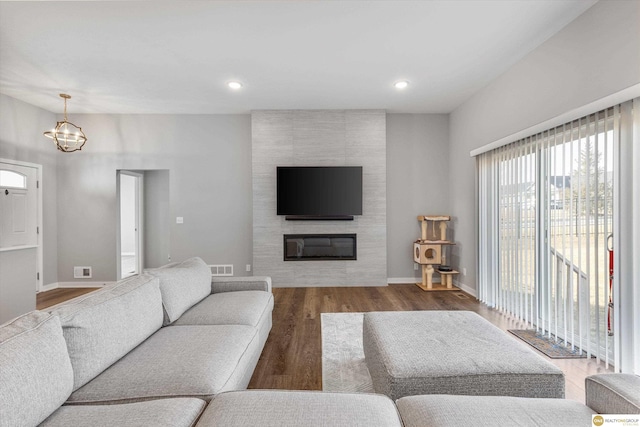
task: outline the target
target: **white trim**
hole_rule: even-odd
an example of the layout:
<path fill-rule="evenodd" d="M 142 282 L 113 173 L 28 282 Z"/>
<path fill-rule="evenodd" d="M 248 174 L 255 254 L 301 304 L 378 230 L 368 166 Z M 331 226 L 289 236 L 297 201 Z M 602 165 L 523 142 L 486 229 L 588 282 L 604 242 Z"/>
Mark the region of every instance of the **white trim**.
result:
<path fill-rule="evenodd" d="M 476 289 L 474 289 L 456 280 L 453 280 L 454 287 L 455 286 L 459 288 L 463 291 L 471 295 L 477 299 L 477 293 Z"/>
<path fill-rule="evenodd" d="M 633 165 L 633 175 L 632 182 L 635 183 L 633 188 L 632 217 L 633 230 L 632 243 L 633 257 L 637 260 L 640 255 L 640 146 L 640 98 L 633 99 L 633 139 L 634 147 L 632 163 Z M 634 366 L 633 371 L 636 375 L 640 375 L 640 271 L 640 267 L 637 262 L 633 264 L 633 272 L 629 276 L 631 289 L 634 289 L 633 294 L 633 299 L 626 304 L 631 311 L 633 322 L 631 327 L 634 339 L 633 342 Z"/>
<path fill-rule="evenodd" d="M 640 83 L 604 97 L 585 105 L 569 111 L 553 118 L 537 124 L 518 132 L 512 134 L 470 151 L 470 157 L 474 157 L 483 153 L 511 143 L 521 139 L 572 121 L 574 120 L 605 109 L 640 96 Z"/>
<path fill-rule="evenodd" d="M 44 270 L 43 243 L 44 226 L 43 225 L 43 189 L 44 183 L 43 166 L 39 164 L 3 158 L 0 158 L 0 163 L 4 163 L 19 166 L 35 168 L 36 170 L 36 179 L 38 183 L 36 189 L 37 205 L 37 226 L 39 231 L 37 234 L 37 273 L 39 274 L 36 280 L 36 292 L 42 289 L 43 284 Z M 11 248 L 10 250 L 15 250 L 15 248 Z"/>
<path fill-rule="evenodd" d="M 616 339 L 616 371 L 631 374 L 640 374 L 640 346 L 639 337 L 640 317 L 638 313 L 640 274 L 637 261 L 640 247 L 637 240 L 640 235 L 638 224 L 640 201 L 640 187 L 638 166 L 640 166 L 640 141 L 635 138 L 640 138 L 640 97 L 621 106 L 619 155 L 616 159 L 619 163 L 617 193 L 614 193 L 614 201 L 617 195 L 618 204 L 614 208 L 619 213 L 617 228 L 614 221 L 614 288 L 613 293 L 614 305 L 614 332 Z"/>
<path fill-rule="evenodd" d="M 38 245 L 21 245 L 19 246 L 15 246 L 4 248 L 0 248 L 0 252 L 4 252 L 29 249 L 36 248 L 38 248 Z"/>
<path fill-rule="evenodd" d="M 412 284 L 421 282 L 421 277 L 396 277 L 394 278 L 387 278 L 387 284 Z M 477 294 L 476 290 L 456 280 L 453 280 L 453 285 L 459 288 L 463 291 L 477 298 Z M 434 278 L 433 283 L 441 284 L 440 280 Z"/>
<path fill-rule="evenodd" d="M 39 291 L 36 293 L 43 292 L 44 292 L 56 289 L 58 288 L 58 284 L 59 283 L 55 282 L 54 283 L 43 285 Z"/>
<path fill-rule="evenodd" d="M 283 284 L 279 283 L 273 285 L 273 288 L 319 288 L 336 287 L 336 285 L 331 283 L 321 283 L 309 285 L 302 285 L 298 283 L 288 283 Z M 367 284 L 345 285 L 340 285 L 340 287 L 348 288 L 369 287 L 384 287 L 389 286 L 385 283 L 383 284 Z M 234 276 L 237 277 L 253 277 L 251 276 Z"/>
<path fill-rule="evenodd" d="M 117 273 L 117 278 L 122 279 L 129 277 L 136 274 L 140 274 L 143 270 L 144 246 L 144 238 L 143 234 L 144 230 L 144 173 L 136 172 L 132 170 L 122 169 L 116 171 L 116 187 L 117 209 L 116 263 Z M 122 272 L 121 259 L 122 255 L 129 255 L 129 253 L 121 253 L 121 201 L 120 192 L 122 175 L 125 175 L 136 178 L 136 188 L 135 192 L 136 204 L 135 215 L 136 213 L 136 241 L 137 259 L 138 263 L 136 272 L 127 276 L 123 276 Z"/>
<path fill-rule="evenodd" d="M 99 282 L 87 281 L 77 282 L 59 282 L 55 283 L 56 288 L 86 288 L 84 287 L 93 288 L 99 288 L 116 283 L 115 281 L 103 281 Z"/>
<path fill-rule="evenodd" d="M 393 278 L 387 278 L 387 283 L 390 284 L 410 284 L 419 283 L 422 281 L 421 277 L 397 277 Z M 439 279 L 435 279 L 431 282 L 434 283 L 441 283 Z"/>
<path fill-rule="evenodd" d="M 49 291 L 56 289 L 63 288 L 99 288 L 116 283 L 115 281 L 101 282 L 85 282 L 55 282 L 45 285 L 44 284 L 39 292 L 37 293 Z"/>

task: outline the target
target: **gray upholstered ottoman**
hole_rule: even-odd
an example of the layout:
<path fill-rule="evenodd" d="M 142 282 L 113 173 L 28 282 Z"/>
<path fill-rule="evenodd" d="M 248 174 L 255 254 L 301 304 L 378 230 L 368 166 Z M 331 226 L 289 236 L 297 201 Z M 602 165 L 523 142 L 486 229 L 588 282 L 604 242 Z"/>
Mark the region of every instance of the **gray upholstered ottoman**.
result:
<path fill-rule="evenodd" d="M 475 313 L 466 311 L 413 311 L 409 312 L 373 312 L 364 314 L 363 337 L 365 359 L 372 378 L 375 391 L 387 395 L 395 400 L 404 396 L 428 394 L 483 395 L 547 398 L 563 398 L 565 387 L 563 372 L 527 346 L 509 335 Z"/>
<path fill-rule="evenodd" d="M 310 427 L 341 426 L 358 427 L 401 427 L 402 423 L 394 403 L 387 396 L 372 394 L 330 393 L 315 391 L 250 390 L 221 393 L 215 396 L 198 422 L 196 427 L 222 426 L 227 427 L 245 427 L 250 426 L 273 427 L 301 426 Z"/>

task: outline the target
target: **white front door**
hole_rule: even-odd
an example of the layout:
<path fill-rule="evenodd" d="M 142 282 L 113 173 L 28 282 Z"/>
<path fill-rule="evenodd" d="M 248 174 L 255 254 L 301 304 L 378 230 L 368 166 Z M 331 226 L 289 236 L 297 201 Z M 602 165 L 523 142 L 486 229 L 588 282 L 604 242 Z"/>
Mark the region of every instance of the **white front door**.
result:
<path fill-rule="evenodd" d="M 39 203 L 41 203 L 38 179 L 41 173 L 41 166 L 15 161 L 0 159 L 0 324 L 36 308 L 36 294 L 41 280 L 39 271 L 42 265 L 42 254 L 38 229 L 41 219 Z"/>
<path fill-rule="evenodd" d="M 37 196 L 37 168 L 5 163 L 0 163 L 0 248 L 5 249 L 20 246 L 34 246 L 38 245 L 37 226 L 38 217 Z"/>

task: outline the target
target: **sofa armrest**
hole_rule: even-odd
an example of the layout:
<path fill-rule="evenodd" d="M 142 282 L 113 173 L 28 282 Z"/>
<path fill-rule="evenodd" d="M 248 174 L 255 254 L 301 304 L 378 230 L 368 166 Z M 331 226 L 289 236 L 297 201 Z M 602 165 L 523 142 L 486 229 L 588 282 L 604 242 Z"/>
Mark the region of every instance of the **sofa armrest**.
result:
<path fill-rule="evenodd" d="M 599 374 L 590 376 L 585 379 L 586 405 L 600 414 L 640 414 L 640 376 L 631 374 L 611 373 L 609 374 Z"/>
<path fill-rule="evenodd" d="M 211 293 L 216 293 L 236 291 L 260 290 L 261 291 L 272 292 L 272 287 L 271 278 L 266 276 L 249 276 L 247 277 L 212 277 L 211 283 L 212 291 Z"/>

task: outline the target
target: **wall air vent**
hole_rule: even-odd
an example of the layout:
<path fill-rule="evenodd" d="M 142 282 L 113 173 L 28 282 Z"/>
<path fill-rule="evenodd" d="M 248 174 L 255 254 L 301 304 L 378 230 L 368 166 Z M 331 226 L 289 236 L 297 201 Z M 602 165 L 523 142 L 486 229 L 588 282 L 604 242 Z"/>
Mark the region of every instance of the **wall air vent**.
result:
<path fill-rule="evenodd" d="M 212 276 L 233 276 L 233 265 L 209 265 L 211 272 Z"/>
<path fill-rule="evenodd" d="M 75 266 L 74 269 L 74 278 L 78 279 L 81 278 L 92 278 L 92 267 L 88 266 Z"/>

